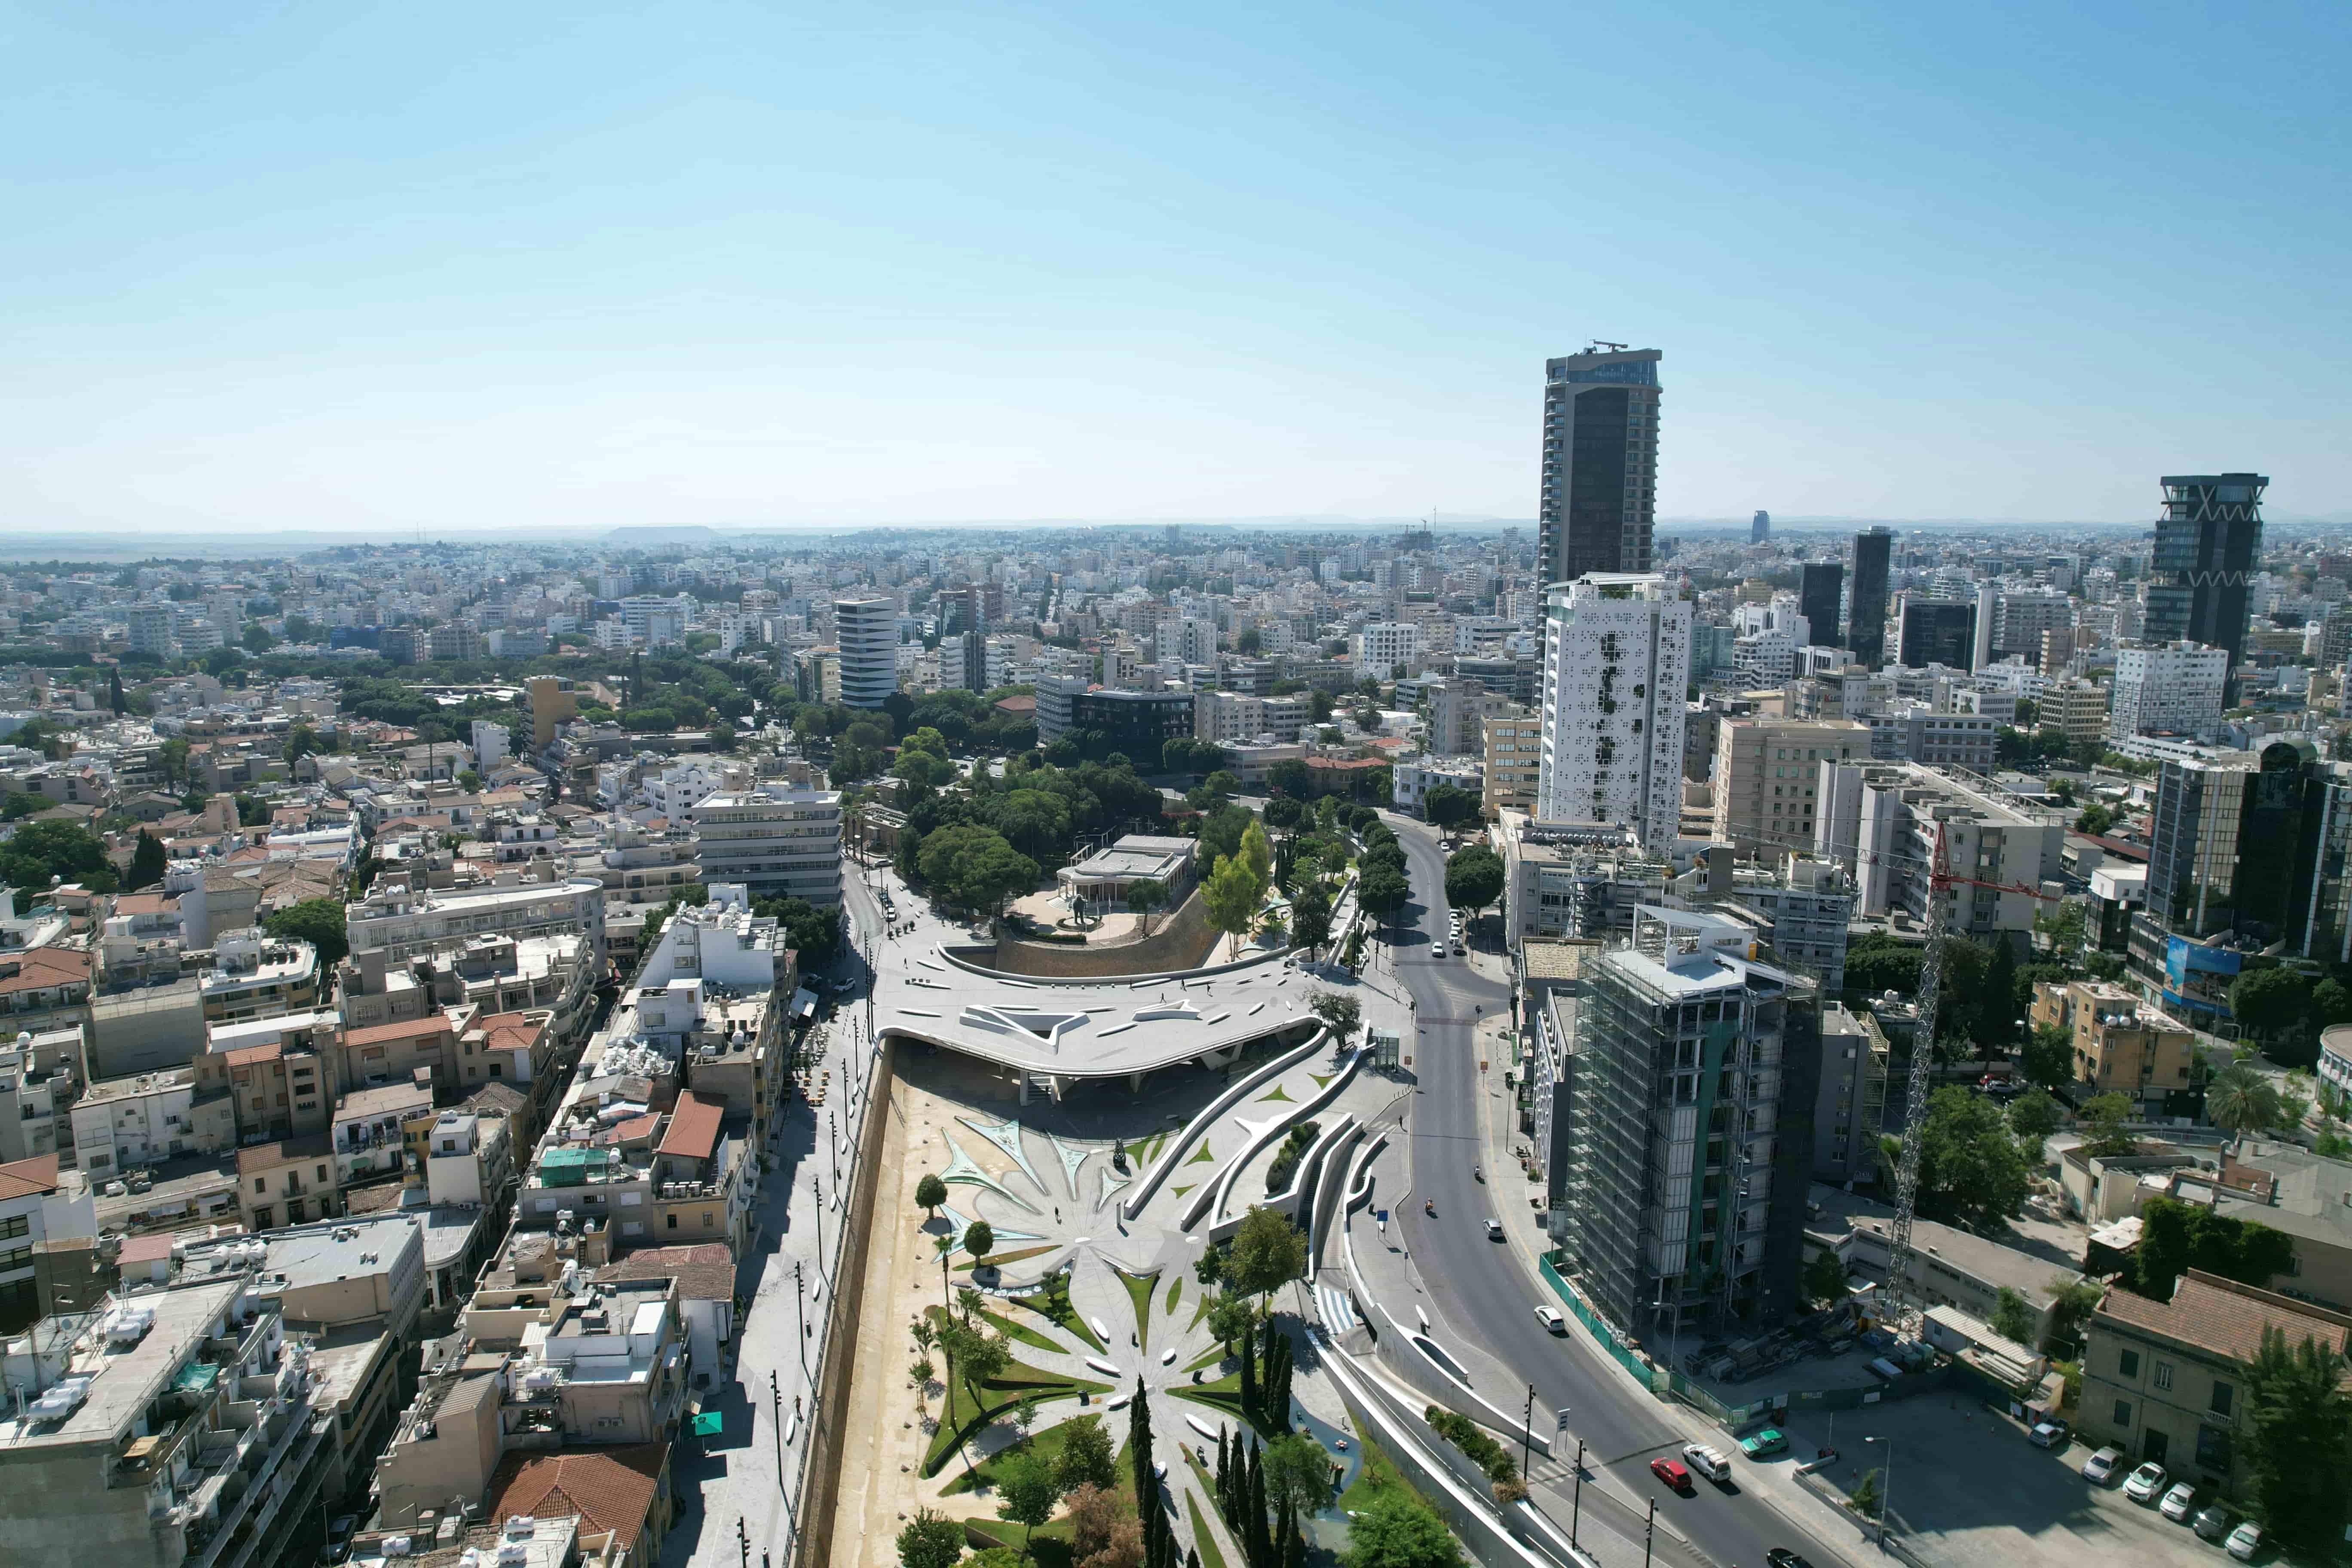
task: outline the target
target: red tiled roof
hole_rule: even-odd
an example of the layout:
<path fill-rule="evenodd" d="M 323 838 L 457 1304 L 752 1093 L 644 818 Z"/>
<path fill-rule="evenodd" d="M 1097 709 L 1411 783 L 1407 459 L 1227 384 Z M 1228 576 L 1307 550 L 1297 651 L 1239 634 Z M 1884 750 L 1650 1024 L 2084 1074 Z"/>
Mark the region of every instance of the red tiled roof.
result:
<path fill-rule="evenodd" d="M 0 1165 L 0 1199 L 18 1198 L 53 1191 L 58 1187 L 58 1156 L 51 1153 Z"/>
<path fill-rule="evenodd" d="M 693 1159 L 707 1159 L 713 1155 L 725 1107 L 719 1102 L 704 1100 L 689 1090 L 679 1095 L 667 1131 L 656 1153 Z"/>
<path fill-rule="evenodd" d="M 90 976 L 90 955 L 86 952 L 44 946 L 0 956 L 0 993 L 31 990 L 87 982 Z"/>
<path fill-rule="evenodd" d="M 624 1121 L 600 1132 L 591 1141 L 593 1147 L 620 1146 L 634 1142 L 649 1142 L 656 1130 L 660 1120 L 657 1112 Z"/>
<path fill-rule="evenodd" d="M 2193 1269 L 2179 1277 L 2170 1301 L 2158 1301 L 2113 1287 L 2094 1314 L 2197 1348 L 2243 1362 L 2258 1354 L 2265 1329 L 2282 1329 L 2291 1345 L 2310 1337 L 2340 1351 L 2346 1347 L 2352 1319 Z"/>
<path fill-rule="evenodd" d="M 346 1031 L 344 1044 L 363 1046 L 453 1032 L 453 1026 L 445 1015 L 427 1018 L 396 1022 Z"/>
<path fill-rule="evenodd" d="M 509 1455 L 492 1479 L 488 1517 L 500 1520 L 519 1513 L 545 1519 L 579 1515 L 584 1521 L 582 1533 L 613 1531 L 624 1544 L 633 1544 L 645 1528 L 667 1455 L 667 1445 L 641 1445 L 584 1451 Z"/>
<path fill-rule="evenodd" d="M 485 1047 L 493 1050 L 528 1049 L 533 1046 L 546 1031 L 551 1022 L 551 1015 L 516 1012 L 491 1016 L 479 1020 L 479 1026 L 486 1035 Z"/>
<path fill-rule="evenodd" d="M 677 1280 L 681 1297 L 688 1300 L 732 1301 L 734 1294 L 735 1266 L 730 1247 L 723 1243 L 703 1243 L 641 1249 L 596 1271 L 598 1279 L 618 1281 L 666 1277 Z"/>
<path fill-rule="evenodd" d="M 271 1042 L 267 1044 L 233 1050 L 226 1054 L 226 1065 L 232 1068 L 249 1066 L 282 1058 L 284 1047 L 282 1042 Z"/>

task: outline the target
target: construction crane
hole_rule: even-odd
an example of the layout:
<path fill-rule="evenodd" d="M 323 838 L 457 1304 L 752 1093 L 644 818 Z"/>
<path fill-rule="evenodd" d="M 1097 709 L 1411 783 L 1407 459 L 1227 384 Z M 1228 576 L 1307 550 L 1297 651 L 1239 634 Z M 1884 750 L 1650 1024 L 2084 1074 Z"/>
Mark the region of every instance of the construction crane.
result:
<path fill-rule="evenodd" d="M 1942 825 L 1938 823 L 1929 875 L 1927 934 L 1916 1001 L 1916 1021 L 1906 1095 L 1905 1114 L 1896 1175 L 1895 1213 L 1888 1256 L 1886 1289 L 1891 1316 L 1900 1327 L 1911 1322 L 1909 1270 L 1937 1017 L 1939 1005 L 1941 952 L 1948 928 L 1946 899 L 1951 889 L 1966 886 L 2050 900 L 2056 897 L 2021 883 L 2000 883 L 1951 874 Z"/>

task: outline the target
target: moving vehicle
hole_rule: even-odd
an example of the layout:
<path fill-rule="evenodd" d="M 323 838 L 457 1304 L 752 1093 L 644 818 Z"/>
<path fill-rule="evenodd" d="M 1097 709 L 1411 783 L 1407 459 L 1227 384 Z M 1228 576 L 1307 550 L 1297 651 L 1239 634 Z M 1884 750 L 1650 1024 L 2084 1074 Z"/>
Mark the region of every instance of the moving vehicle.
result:
<path fill-rule="evenodd" d="M 1728 1457 L 1710 1447 L 1695 1443 L 1685 1445 L 1681 1452 L 1684 1460 L 1692 1470 L 1715 1481 L 1727 1480 L 1730 1474 L 1730 1462 Z"/>
<path fill-rule="evenodd" d="M 1424 1205 L 1425 1214 L 1431 1216 L 1435 1215 L 1433 1199 L 1426 1199 Z"/>
<path fill-rule="evenodd" d="M 2193 1529 L 2200 1537 L 2208 1541 L 2221 1541 L 2230 1532 L 2236 1521 L 2236 1516 L 2221 1504 L 2216 1503 L 2208 1506 L 2197 1513 L 2193 1521 Z"/>
<path fill-rule="evenodd" d="M 2260 1549 L 2262 1538 L 2261 1527 L 2251 1520 L 2241 1523 L 2231 1531 L 2223 1543 L 2226 1551 L 2233 1558 L 2240 1561 L 2250 1561 Z"/>
<path fill-rule="evenodd" d="M 1534 1314 L 1549 1331 L 1557 1335 L 1564 1335 L 1566 1331 L 1565 1317 L 1557 1310 L 1548 1305 L 1538 1305 L 1534 1310 Z"/>
<path fill-rule="evenodd" d="M 2149 1460 L 2135 1469 L 2124 1483 L 2124 1493 L 2133 1500 L 2144 1503 L 2153 1501 L 2167 1485 L 2168 1472 L 2162 1465 Z"/>
<path fill-rule="evenodd" d="M 1649 1468 L 1654 1476 L 1678 1493 L 1687 1493 L 1693 1487 L 1690 1472 L 1683 1464 L 1676 1460 L 1661 1457 L 1650 1460 Z"/>
<path fill-rule="evenodd" d="M 1789 1440 L 1784 1433 L 1774 1427 L 1766 1427 L 1740 1440 L 1739 1446 L 1744 1455 L 1751 1459 L 1761 1458 L 1785 1452 L 1789 1447 Z"/>
<path fill-rule="evenodd" d="M 2195 1486 L 2192 1482 L 2184 1481 L 2174 1485 L 2163 1495 L 2159 1504 L 2160 1510 L 2165 1517 L 2177 1522 L 2185 1522 L 2190 1519 L 2194 1511 Z"/>
<path fill-rule="evenodd" d="M 1433 958 L 1441 959 L 1445 958 L 1445 951 L 1443 943 L 1433 944 L 1432 952 Z"/>
<path fill-rule="evenodd" d="M 1505 1234 L 1500 1220 L 1490 1217 L 1485 1221 L 1487 1236 L 1490 1240 L 1505 1240 Z"/>
<path fill-rule="evenodd" d="M 2105 1486 L 2113 1484 L 2121 1468 L 2124 1456 L 2119 1448 L 2110 1447 L 2100 1449 L 2084 1461 L 2081 1472 L 2085 1479 L 2095 1485 Z"/>
<path fill-rule="evenodd" d="M 1474 1163 L 1474 1180 L 1483 1184 L 1484 1181 L 1482 1167 Z"/>
<path fill-rule="evenodd" d="M 1811 1568 L 1809 1561 L 1790 1549 L 1777 1547 L 1768 1550 L 1766 1561 L 1769 1568 Z"/>

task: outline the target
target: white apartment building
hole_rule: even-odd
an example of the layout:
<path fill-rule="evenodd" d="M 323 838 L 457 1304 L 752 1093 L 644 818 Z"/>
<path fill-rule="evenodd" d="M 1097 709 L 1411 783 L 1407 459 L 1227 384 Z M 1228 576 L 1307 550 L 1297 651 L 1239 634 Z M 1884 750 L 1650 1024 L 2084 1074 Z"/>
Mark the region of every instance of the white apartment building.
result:
<path fill-rule="evenodd" d="M 1537 817 L 1545 822 L 1593 822 L 1633 826 L 1645 848 L 1668 846 L 1677 835 L 1693 606 L 1675 595 L 1663 576 L 1643 574 L 1591 574 L 1552 592 L 1548 611 L 1541 715 L 1543 733 Z"/>
<path fill-rule="evenodd" d="M 2117 648 L 2108 735 L 2116 742 L 2161 731 L 2205 738 L 2220 728 L 2229 667 L 2228 651 L 2186 641 L 2160 645 L 2127 645 Z"/>
<path fill-rule="evenodd" d="M 1050 745 L 1072 726 L 1072 700 L 1090 689 L 1093 683 L 1084 676 L 1041 675 L 1034 685 L 1035 710 L 1039 746 Z"/>
<path fill-rule="evenodd" d="M 119 1171 L 144 1166 L 186 1153 L 215 1152 L 234 1148 L 237 1138 L 233 1098 L 226 1092 L 200 1093 L 193 1068 L 182 1068 L 93 1083 L 75 1104 L 71 1115 L 77 1163 L 95 1182 L 110 1181 Z"/>
<path fill-rule="evenodd" d="M 1197 692 L 1194 698 L 1195 738 L 1220 744 L 1234 744 L 1270 737 L 1275 744 L 1296 744 L 1304 729 L 1312 722 L 1312 700 L 1305 692 L 1276 697 L 1258 697 L 1221 690 Z"/>
<path fill-rule="evenodd" d="M 471 724 L 471 741 L 477 770 L 487 776 L 510 755 L 510 736 L 507 725 L 486 720 L 476 720 Z"/>
<path fill-rule="evenodd" d="M 501 873 L 489 881 L 443 889 L 414 888 L 406 878 L 388 875 L 362 900 L 346 906 L 346 929 L 352 956 L 383 949 L 393 964 L 476 935 L 518 939 L 581 932 L 591 933 L 602 956 L 604 888 L 596 878 L 571 878 L 560 881 L 529 880 L 516 873 Z"/>
<path fill-rule="evenodd" d="M 1419 657 L 1422 634 L 1419 625 L 1404 622 L 1381 622 L 1367 624 L 1354 638 L 1358 679 L 1385 680 L 1391 679 L 1400 665 L 1410 674 Z"/>
<path fill-rule="evenodd" d="M 1878 919 L 1898 911 L 1925 923 L 1938 833 L 1954 883 L 1944 894 L 1947 929 L 1980 940 L 2025 940 L 2041 902 L 2032 893 L 2060 876 L 2067 814 L 2040 810 L 2002 790 L 1977 784 L 1913 763 L 1841 763 L 1825 760 L 1818 764 L 1820 804 L 1815 850 L 1854 879 L 1861 916 Z"/>
<path fill-rule="evenodd" d="M 149 654 L 166 660 L 178 658 L 179 648 L 173 606 L 165 605 L 131 605 L 125 614 L 129 651 L 135 653 Z"/>
<path fill-rule="evenodd" d="M 841 794 L 797 787 L 770 781 L 746 790 L 719 792 L 701 800 L 691 810 L 704 877 L 709 883 L 741 883 L 758 897 L 794 896 L 824 908 L 839 904 L 842 897 Z"/>
<path fill-rule="evenodd" d="M 898 688 L 898 609 L 894 598 L 877 595 L 836 599 L 834 603 L 836 639 L 840 651 L 841 700 L 849 707 L 877 709 Z"/>

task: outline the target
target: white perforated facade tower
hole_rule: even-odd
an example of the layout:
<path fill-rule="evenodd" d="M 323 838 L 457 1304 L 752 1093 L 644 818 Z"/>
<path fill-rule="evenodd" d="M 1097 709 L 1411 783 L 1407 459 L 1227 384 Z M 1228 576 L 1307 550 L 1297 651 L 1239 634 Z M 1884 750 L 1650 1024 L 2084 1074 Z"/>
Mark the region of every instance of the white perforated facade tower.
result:
<path fill-rule="evenodd" d="M 840 650 L 841 700 L 848 707 L 877 709 L 897 689 L 897 652 L 899 640 L 897 601 L 885 595 L 835 600 L 836 638 Z"/>
<path fill-rule="evenodd" d="M 1542 701 L 1542 747 L 1536 816 L 1538 820 L 1632 826 L 1645 847 L 1664 848 L 1676 837 L 1680 814 L 1685 717 L 1692 630 L 1692 605 L 1676 596 L 1661 576 L 1643 574 L 1591 574 L 1551 592 L 1548 605 Z"/>

